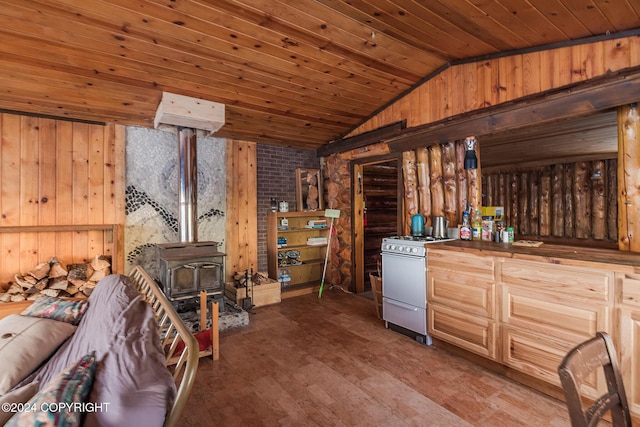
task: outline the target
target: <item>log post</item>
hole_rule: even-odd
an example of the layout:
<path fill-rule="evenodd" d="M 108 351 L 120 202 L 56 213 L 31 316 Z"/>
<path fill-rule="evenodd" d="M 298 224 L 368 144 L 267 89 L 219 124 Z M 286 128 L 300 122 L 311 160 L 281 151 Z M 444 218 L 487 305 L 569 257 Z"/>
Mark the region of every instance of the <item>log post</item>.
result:
<path fill-rule="evenodd" d="M 634 252 L 640 252 L 640 238 L 635 237 L 640 235 L 640 186 L 640 140 L 640 116 L 637 103 L 619 107 L 618 112 L 618 220 L 619 237 L 618 242 L 619 249 Z"/>
<path fill-rule="evenodd" d="M 604 161 L 593 161 L 591 164 L 591 172 L 592 194 L 591 207 L 592 215 L 591 219 L 592 237 L 595 239 L 602 240 L 606 238 L 606 216 L 607 212 L 606 205 L 605 185 L 606 173 Z"/>
<path fill-rule="evenodd" d="M 609 240 L 614 241 L 618 241 L 618 219 L 617 176 L 617 159 L 611 159 L 607 161 L 606 171 L 607 169 L 607 235 Z"/>
<path fill-rule="evenodd" d="M 444 213 L 451 226 L 458 224 L 459 221 L 457 205 L 456 167 L 456 157 L 455 144 L 450 142 L 441 146 L 442 154 L 443 181 L 444 189 Z"/>
<path fill-rule="evenodd" d="M 427 147 L 416 149 L 417 157 L 418 194 L 419 196 L 419 211 L 425 218 L 425 226 L 431 226 L 431 199 L 430 176 L 430 168 L 429 153 Z"/>
<path fill-rule="evenodd" d="M 551 223 L 552 219 L 551 214 L 551 178 L 549 170 L 545 168 L 540 176 L 540 184 L 539 188 L 540 192 L 539 197 L 539 236 L 549 236 L 551 233 Z"/>
<path fill-rule="evenodd" d="M 444 191 L 442 171 L 442 152 L 440 144 L 437 144 L 429 147 L 430 155 L 430 172 L 431 194 L 432 215 L 437 216 L 444 216 Z"/>
<path fill-rule="evenodd" d="M 465 145 L 463 141 L 456 141 L 456 176 L 458 191 L 458 212 L 460 213 L 466 211 L 468 204 L 468 186 L 466 172 L 464 169 L 464 160 L 466 149 Z"/>
<path fill-rule="evenodd" d="M 403 229 L 403 234 L 408 235 L 410 232 L 411 217 L 419 212 L 419 206 L 417 182 L 416 171 L 416 156 L 415 151 L 405 151 L 402 156 L 402 163 L 404 182 L 405 200 L 405 219 Z"/>
<path fill-rule="evenodd" d="M 574 192 L 575 214 L 575 237 L 578 238 L 586 239 L 591 237 L 590 228 L 591 230 L 591 213 L 590 180 L 589 167 L 587 162 L 579 162 L 575 164 L 574 177 Z"/>
<path fill-rule="evenodd" d="M 574 187 L 574 180 L 573 176 L 574 166 L 573 164 L 566 164 L 564 172 L 564 187 L 565 209 L 565 237 L 571 238 L 575 237 L 575 215 L 573 191 Z"/>
<path fill-rule="evenodd" d="M 553 236 L 562 237 L 564 234 L 565 213 L 564 208 L 564 167 L 561 163 L 557 165 L 554 165 L 551 180 L 552 196 L 551 219 L 552 221 L 551 232 Z"/>

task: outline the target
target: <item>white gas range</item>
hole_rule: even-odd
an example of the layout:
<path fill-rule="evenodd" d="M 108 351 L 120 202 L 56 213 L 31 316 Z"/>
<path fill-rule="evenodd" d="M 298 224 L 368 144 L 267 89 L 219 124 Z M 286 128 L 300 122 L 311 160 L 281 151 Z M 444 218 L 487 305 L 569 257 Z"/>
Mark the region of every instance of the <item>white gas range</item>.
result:
<path fill-rule="evenodd" d="M 436 239 L 430 236 L 396 236 L 383 239 L 381 248 L 382 264 L 383 304 L 383 317 L 386 326 L 404 333 L 410 332 L 420 342 L 431 346 L 431 339 L 427 332 L 427 269 L 426 244 L 437 243 L 455 240 L 450 238 L 444 239 Z"/>

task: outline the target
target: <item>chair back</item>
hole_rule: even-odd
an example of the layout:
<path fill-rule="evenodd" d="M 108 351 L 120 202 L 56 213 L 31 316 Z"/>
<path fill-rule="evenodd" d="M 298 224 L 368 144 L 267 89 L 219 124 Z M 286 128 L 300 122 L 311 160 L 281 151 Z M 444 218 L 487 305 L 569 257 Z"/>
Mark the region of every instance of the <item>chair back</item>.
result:
<path fill-rule="evenodd" d="M 611 411 L 611 419 L 614 427 L 631 427 L 631 418 L 625 391 L 620 372 L 616 353 L 611 338 L 606 333 L 598 332 L 596 336 L 578 345 L 567 354 L 560 365 L 558 371 L 569 412 L 572 427 L 581 427 L 596 426 L 600 420 L 607 412 Z M 585 408 L 580 395 L 580 389 L 582 384 L 589 376 L 597 371 L 601 366 L 603 369 L 608 391 L 599 397 L 589 406 Z"/>

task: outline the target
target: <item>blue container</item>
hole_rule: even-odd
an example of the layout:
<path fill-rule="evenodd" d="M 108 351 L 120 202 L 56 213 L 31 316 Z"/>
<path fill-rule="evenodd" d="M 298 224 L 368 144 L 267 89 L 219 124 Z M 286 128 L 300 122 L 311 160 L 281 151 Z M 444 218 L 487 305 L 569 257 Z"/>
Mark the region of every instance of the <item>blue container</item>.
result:
<path fill-rule="evenodd" d="M 425 232 L 425 222 L 423 216 L 420 214 L 416 214 L 412 216 L 411 223 L 411 235 L 414 236 L 424 236 Z"/>

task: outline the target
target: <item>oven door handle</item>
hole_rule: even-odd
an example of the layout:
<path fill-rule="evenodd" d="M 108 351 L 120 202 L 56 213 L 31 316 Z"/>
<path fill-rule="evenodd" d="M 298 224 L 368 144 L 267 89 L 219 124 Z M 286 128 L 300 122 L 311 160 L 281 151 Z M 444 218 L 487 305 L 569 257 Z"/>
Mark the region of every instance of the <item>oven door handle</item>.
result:
<path fill-rule="evenodd" d="M 393 305 L 412 311 L 417 311 L 419 307 L 417 307 L 387 298 L 386 300 L 388 304 Z"/>

